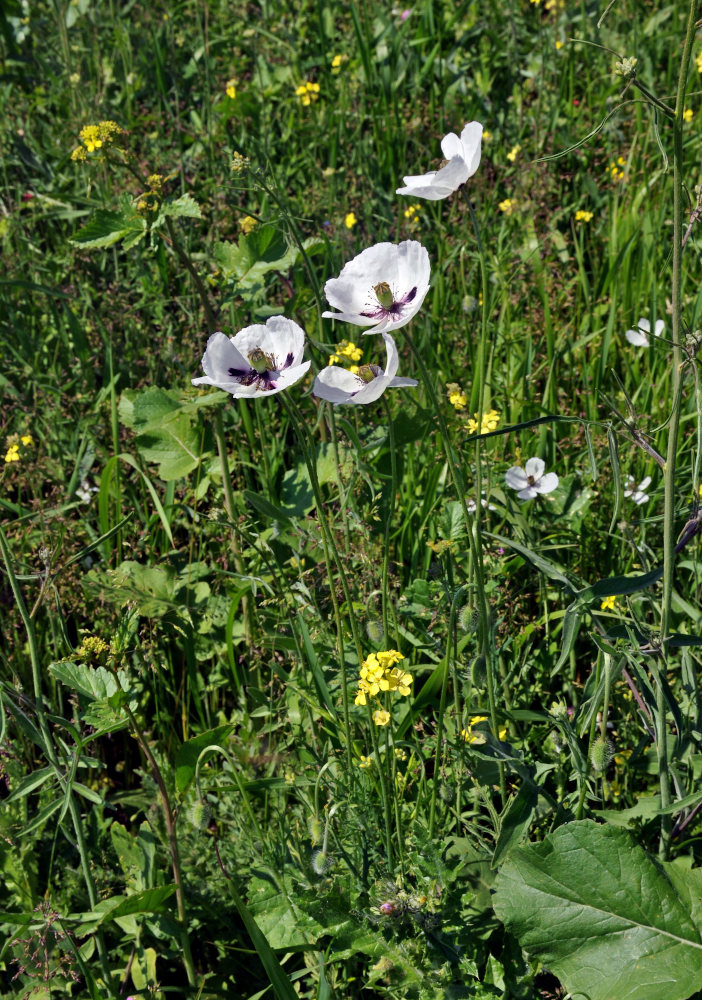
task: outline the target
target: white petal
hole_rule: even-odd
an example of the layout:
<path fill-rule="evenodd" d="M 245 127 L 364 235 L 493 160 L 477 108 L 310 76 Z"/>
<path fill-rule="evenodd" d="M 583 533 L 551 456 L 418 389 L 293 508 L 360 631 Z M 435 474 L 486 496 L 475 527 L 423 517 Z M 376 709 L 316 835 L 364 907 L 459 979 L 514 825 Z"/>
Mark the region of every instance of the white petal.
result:
<path fill-rule="evenodd" d="M 652 480 L 652 476 L 646 476 L 640 483 L 638 487 L 639 490 L 643 491 L 651 484 Z"/>
<path fill-rule="evenodd" d="M 460 138 L 463 149 L 463 156 L 468 168 L 468 177 L 472 176 L 477 170 L 480 163 L 483 126 L 476 121 L 472 121 L 464 126 Z"/>
<path fill-rule="evenodd" d="M 399 365 L 399 356 L 394 339 L 389 333 L 382 333 L 382 337 L 386 348 L 386 367 L 383 373 L 391 379 L 396 375 Z"/>
<path fill-rule="evenodd" d="M 441 142 L 441 148 L 443 156 L 447 160 L 451 160 L 454 156 L 459 156 L 463 157 L 463 147 L 460 139 L 455 133 L 451 132 L 444 136 Z"/>
<path fill-rule="evenodd" d="M 655 324 L 654 333 L 655 337 L 660 337 L 662 333 L 665 328 L 665 322 L 662 320 L 657 320 Z"/>
<path fill-rule="evenodd" d="M 540 479 L 543 476 L 545 468 L 545 464 L 543 460 L 538 457 L 527 459 L 525 466 L 526 475 L 536 480 Z"/>
<path fill-rule="evenodd" d="M 636 330 L 627 330 L 625 336 L 627 341 L 634 346 L 639 346 L 643 347 L 648 346 L 649 342 L 648 338 L 645 333 L 642 333 Z"/>
<path fill-rule="evenodd" d="M 508 486 L 513 489 L 520 490 L 528 485 L 528 480 L 525 470 L 519 466 L 509 468 L 505 475 L 505 481 Z"/>
<path fill-rule="evenodd" d="M 537 490 L 532 486 L 527 486 L 527 487 L 519 491 L 517 495 L 519 499 L 534 499 L 537 495 Z"/>
<path fill-rule="evenodd" d="M 645 318 L 640 318 L 636 326 L 641 330 L 647 333 L 650 333 L 650 321 Z"/>
<path fill-rule="evenodd" d="M 415 198 L 423 198 L 427 200 L 440 200 L 452 193 L 452 189 L 447 187 L 440 183 L 436 184 L 435 180 L 437 172 L 433 171 L 423 175 L 413 176 L 407 176 L 403 178 L 404 182 L 406 186 L 396 190 L 396 194 L 405 195 Z"/>
<path fill-rule="evenodd" d="M 543 475 L 539 481 L 534 484 L 534 488 L 538 494 L 547 494 L 558 488 L 559 478 L 556 473 L 551 472 Z"/>
<path fill-rule="evenodd" d="M 261 349 L 265 354 L 273 357 L 277 367 L 282 368 L 291 354 L 292 358 L 287 366 L 300 364 L 304 351 L 304 333 L 297 324 L 282 315 L 268 318 L 266 325 L 258 324 L 244 328 L 236 334 L 232 341 L 244 357 L 248 359 L 252 350 Z M 247 359 L 247 369 L 251 366 Z"/>
<path fill-rule="evenodd" d="M 375 377 L 371 382 L 364 385 L 362 389 L 354 394 L 353 398 L 348 401 L 354 404 L 367 404 L 375 401 L 384 393 L 391 380 L 385 375 Z"/>
<path fill-rule="evenodd" d="M 249 370 L 251 366 L 247 358 L 243 357 L 230 338 L 221 332 L 216 332 L 209 337 L 204 355 L 202 359 L 202 366 L 206 376 L 191 380 L 194 385 L 205 384 L 218 385 L 225 389 L 228 385 L 239 385 L 229 374 L 229 369 L 240 370 Z"/>
<path fill-rule="evenodd" d="M 269 396 L 289 387 L 301 379 L 306 374 L 311 364 L 310 360 L 299 365 L 295 365 L 288 368 L 281 372 L 275 379 L 276 385 L 274 389 L 259 392 L 263 396 Z"/>
<path fill-rule="evenodd" d="M 389 387 L 393 388 L 396 387 L 413 387 L 418 385 L 418 381 L 414 379 L 410 378 L 402 377 L 397 377 L 392 379 L 389 383 Z"/>

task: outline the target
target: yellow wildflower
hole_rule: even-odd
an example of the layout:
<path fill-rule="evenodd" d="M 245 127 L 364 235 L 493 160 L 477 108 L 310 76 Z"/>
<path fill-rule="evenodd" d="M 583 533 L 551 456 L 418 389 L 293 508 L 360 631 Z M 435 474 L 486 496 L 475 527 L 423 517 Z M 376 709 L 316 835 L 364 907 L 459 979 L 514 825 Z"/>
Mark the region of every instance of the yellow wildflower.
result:
<path fill-rule="evenodd" d="M 359 767 L 362 769 L 369 769 L 372 765 L 372 759 L 364 755 L 360 755 Z"/>
<path fill-rule="evenodd" d="M 514 213 L 515 201 L 511 199 L 507 198 L 498 204 L 499 209 L 508 216 Z"/>
<path fill-rule="evenodd" d="M 373 712 L 373 720 L 376 726 L 384 726 L 388 724 L 390 720 L 390 714 L 387 710 L 380 709 Z"/>
<path fill-rule="evenodd" d="M 702 50 L 697 55 L 695 59 L 696 67 L 698 72 L 702 74 Z"/>
<path fill-rule="evenodd" d="M 482 135 L 482 139 L 483 143 L 491 141 L 492 137 L 492 133 L 488 130 L 484 129 Z"/>
<path fill-rule="evenodd" d="M 347 229 L 352 229 L 357 223 L 357 218 L 353 212 L 350 212 L 345 215 L 344 222 Z"/>
<path fill-rule="evenodd" d="M 257 225 L 257 220 L 252 217 L 248 215 L 239 221 L 239 227 L 244 234 L 247 235 L 255 229 Z"/>
<path fill-rule="evenodd" d="M 339 54 L 337 54 L 332 57 L 331 64 L 331 71 L 333 75 L 338 75 L 344 62 L 348 61 L 348 56 Z"/>
<path fill-rule="evenodd" d="M 593 213 L 589 211 L 585 210 L 577 210 L 575 216 L 575 222 L 583 222 L 587 223 L 591 221 L 593 217 Z"/>
<path fill-rule="evenodd" d="M 496 430 L 500 419 L 500 414 L 492 408 L 489 412 L 483 413 L 480 425 L 480 433 L 483 434 Z M 474 413 L 474 418 L 467 421 L 467 428 L 470 434 L 474 434 L 478 433 L 478 413 Z"/>
<path fill-rule="evenodd" d="M 684 108 L 682 116 L 684 121 L 687 123 L 691 122 L 693 117 L 693 111 L 689 108 Z"/>
<path fill-rule="evenodd" d="M 404 216 L 409 222 L 414 221 L 417 214 L 421 207 L 421 205 L 417 204 L 411 204 L 404 212 Z"/>
<path fill-rule="evenodd" d="M 19 446 L 16 444 L 12 444 L 8 449 L 5 455 L 5 462 L 8 463 L 19 462 L 20 458 L 19 453 Z"/>
<path fill-rule="evenodd" d="M 521 150 L 521 144 L 517 144 L 506 154 L 508 160 L 513 163 L 516 161 L 517 157 Z"/>
<path fill-rule="evenodd" d="M 226 82 L 225 89 L 226 94 L 230 99 L 234 99 L 236 96 L 236 81 L 233 79 L 231 79 Z"/>
<path fill-rule="evenodd" d="M 318 83 L 306 82 L 297 87 L 295 91 L 296 96 L 300 98 L 301 104 L 304 106 L 309 106 L 311 102 L 317 100 L 320 91 L 320 87 Z"/>
<path fill-rule="evenodd" d="M 458 389 L 449 392 L 449 403 L 458 410 L 465 408 L 467 404 L 467 395 Z"/>
<path fill-rule="evenodd" d="M 616 160 L 611 162 L 608 169 L 612 180 L 616 182 L 623 180 L 625 175 L 624 168 L 626 164 L 626 160 L 623 156 L 619 156 Z"/>
<path fill-rule="evenodd" d="M 615 610 L 617 599 L 615 595 L 611 595 L 604 598 L 601 603 L 601 610 Z"/>
<path fill-rule="evenodd" d="M 556 50 L 560 50 L 563 47 L 564 43 L 560 40 L 556 39 L 555 44 Z"/>
<path fill-rule="evenodd" d="M 340 355 L 349 359 L 349 360 L 356 361 L 360 360 L 362 356 L 362 350 L 353 343 L 342 339 L 337 350 Z"/>
<path fill-rule="evenodd" d="M 25 434 L 20 437 L 21 444 L 26 447 L 30 447 L 34 444 L 32 436 L 29 434 Z"/>

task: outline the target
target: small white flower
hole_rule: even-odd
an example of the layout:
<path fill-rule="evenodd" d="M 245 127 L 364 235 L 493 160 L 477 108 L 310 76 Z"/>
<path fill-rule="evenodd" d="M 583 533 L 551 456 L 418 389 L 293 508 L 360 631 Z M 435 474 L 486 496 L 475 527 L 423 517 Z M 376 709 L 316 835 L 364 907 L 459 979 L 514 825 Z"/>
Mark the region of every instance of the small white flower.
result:
<path fill-rule="evenodd" d="M 478 170 L 481 156 L 481 146 L 483 126 L 474 120 L 464 126 L 460 138 L 454 133 L 450 133 L 442 139 L 441 148 L 444 156 L 448 163 L 440 169 L 421 175 L 404 177 L 405 187 L 396 190 L 397 194 L 434 200 L 439 200 L 447 197 L 454 192 Z"/>
<path fill-rule="evenodd" d="M 548 494 L 557 488 L 559 479 L 556 473 L 548 473 L 544 474 L 545 464 L 541 458 L 534 457 L 527 460 L 525 468 L 518 466 L 510 467 L 505 476 L 506 484 L 511 488 L 519 491 L 517 495 L 520 499 L 533 499 L 539 494 Z"/>
<path fill-rule="evenodd" d="M 640 505 L 647 502 L 650 498 L 645 491 L 652 481 L 651 477 L 647 476 L 637 485 L 633 476 L 627 474 L 626 481 L 626 487 L 624 490 L 624 496 L 630 498 L 635 504 Z"/>
<path fill-rule="evenodd" d="M 87 479 L 83 479 L 78 489 L 76 489 L 75 494 L 84 504 L 89 504 L 92 498 L 92 494 L 98 491 L 98 487 L 91 486 Z"/>
<path fill-rule="evenodd" d="M 399 363 L 399 357 L 394 340 L 391 335 L 383 333 L 387 358 L 385 371 L 374 365 L 363 365 L 355 373 L 335 365 L 323 369 L 316 378 L 313 389 L 315 395 L 336 405 L 348 403 L 355 404 L 367 404 L 379 398 L 388 387 L 417 386 L 417 381 L 413 379 L 395 377 Z"/>
<path fill-rule="evenodd" d="M 329 279 L 325 285 L 325 295 L 331 306 L 341 311 L 336 313 L 325 311 L 323 317 L 374 328 L 363 333 L 388 332 L 403 326 L 410 321 L 419 310 L 429 288 L 430 266 L 428 252 L 418 241 L 408 240 L 399 244 L 379 243 L 367 249 L 346 264 L 337 278 Z"/>
<path fill-rule="evenodd" d="M 282 316 L 268 318 L 265 325 L 251 325 L 230 338 L 218 331 L 210 337 L 201 363 L 206 375 L 192 380 L 193 385 L 209 384 L 232 394 L 234 398 L 246 397 L 250 398 L 275 394 L 297 382 L 308 371 L 311 361 L 302 362 L 305 335 L 301 328 L 291 320 Z"/>
<path fill-rule="evenodd" d="M 645 347 L 649 345 L 649 339 L 648 335 L 651 331 L 650 321 L 645 318 L 640 318 L 637 325 L 637 329 L 631 329 L 626 331 L 625 336 L 628 342 L 633 345 Z M 660 337 L 665 327 L 664 320 L 657 320 L 653 331 L 655 337 Z"/>

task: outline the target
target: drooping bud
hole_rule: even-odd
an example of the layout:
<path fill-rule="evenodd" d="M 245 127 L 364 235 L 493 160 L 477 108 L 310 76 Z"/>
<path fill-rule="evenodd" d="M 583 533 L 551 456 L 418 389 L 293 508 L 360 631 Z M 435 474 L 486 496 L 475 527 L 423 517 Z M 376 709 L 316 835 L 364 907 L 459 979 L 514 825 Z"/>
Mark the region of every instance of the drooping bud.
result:
<path fill-rule="evenodd" d="M 392 306 L 394 301 L 392 292 L 388 283 L 384 282 L 379 282 L 373 289 L 380 305 L 385 310 L 389 310 Z"/>
<path fill-rule="evenodd" d="M 334 865 L 334 857 L 323 850 L 317 850 L 312 854 L 311 861 L 312 868 L 317 875 L 322 876 Z"/>
<path fill-rule="evenodd" d="M 369 620 L 366 625 L 366 632 L 369 639 L 375 646 L 380 646 L 384 636 L 384 630 L 381 622 L 377 620 Z"/>

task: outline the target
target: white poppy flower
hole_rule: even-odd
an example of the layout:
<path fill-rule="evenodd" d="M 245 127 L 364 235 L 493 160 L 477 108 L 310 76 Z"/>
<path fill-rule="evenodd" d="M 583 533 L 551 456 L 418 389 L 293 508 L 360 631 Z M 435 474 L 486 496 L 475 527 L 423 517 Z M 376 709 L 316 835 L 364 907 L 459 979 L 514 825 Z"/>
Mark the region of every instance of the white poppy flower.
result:
<path fill-rule="evenodd" d="M 201 363 L 206 375 L 192 380 L 193 385 L 208 384 L 230 393 L 236 398 L 246 397 L 251 398 L 274 394 L 297 382 L 308 371 L 311 361 L 302 362 L 305 334 L 298 325 L 282 315 L 268 318 L 265 325 L 251 325 L 230 338 L 218 331 L 210 337 Z"/>
<path fill-rule="evenodd" d="M 648 335 L 651 331 L 650 321 L 645 318 L 640 318 L 637 324 L 637 329 L 631 329 L 626 331 L 625 336 L 628 342 L 635 346 L 645 347 L 649 345 L 649 339 Z M 660 337 L 665 327 L 664 320 L 657 320 L 653 331 L 655 337 Z"/>
<path fill-rule="evenodd" d="M 539 494 L 548 494 L 557 488 L 559 481 L 557 474 L 553 473 L 544 474 L 545 464 L 541 458 L 534 457 L 527 460 L 525 468 L 518 466 L 510 467 L 505 476 L 506 484 L 513 489 L 518 490 L 517 496 L 521 499 L 533 499 Z"/>
<path fill-rule="evenodd" d="M 476 500 L 472 498 L 468 498 L 466 502 L 466 509 L 469 514 L 474 514 L 477 509 L 477 505 Z M 481 499 L 481 507 L 493 511 L 496 509 L 493 504 L 489 503 L 483 496 Z"/>
<path fill-rule="evenodd" d="M 423 175 L 404 177 L 405 187 L 396 190 L 397 194 L 434 200 L 439 200 L 445 198 L 454 192 L 478 170 L 481 156 L 481 146 L 483 126 L 474 120 L 464 126 L 460 138 L 454 133 L 450 133 L 442 139 L 441 148 L 444 156 L 448 163 L 437 171 L 429 172 Z"/>
<path fill-rule="evenodd" d="M 355 404 L 368 404 L 378 399 L 388 387 L 417 386 L 417 381 L 413 379 L 395 377 L 399 363 L 399 357 L 394 340 L 389 334 L 383 333 L 387 358 L 385 371 L 374 365 L 362 365 L 355 374 L 346 369 L 333 365 L 322 370 L 316 378 L 313 389 L 315 395 L 336 405 L 348 403 Z"/>
<path fill-rule="evenodd" d="M 635 504 L 640 505 L 648 501 L 650 497 L 645 491 L 652 481 L 650 476 L 645 477 L 637 486 L 633 476 L 627 474 L 626 481 L 626 487 L 624 490 L 624 496 L 630 498 Z"/>
<path fill-rule="evenodd" d="M 344 266 L 339 276 L 328 280 L 325 285 L 325 293 L 328 303 L 340 312 L 324 312 L 322 316 L 362 326 L 373 326 L 367 333 L 395 330 L 409 322 L 419 310 L 429 288 L 430 266 L 427 250 L 418 241 L 408 240 L 399 244 L 379 243 L 365 250 Z"/>

